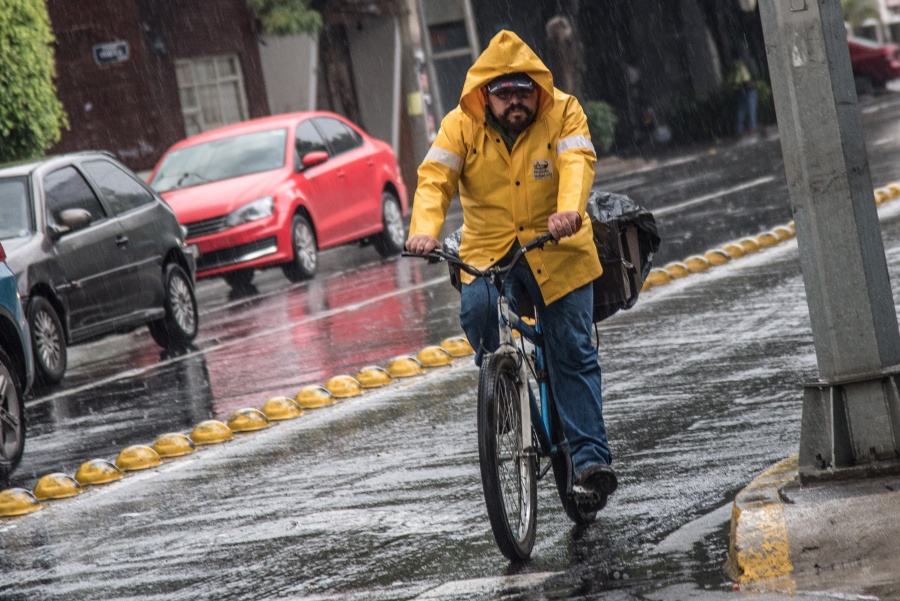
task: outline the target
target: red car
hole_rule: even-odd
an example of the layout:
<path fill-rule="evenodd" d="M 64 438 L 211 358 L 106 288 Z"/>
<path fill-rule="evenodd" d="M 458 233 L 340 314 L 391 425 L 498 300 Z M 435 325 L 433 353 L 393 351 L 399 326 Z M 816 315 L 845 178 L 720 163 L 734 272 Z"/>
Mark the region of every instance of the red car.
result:
<path fill-rule="evenodd" d="M 172 146 L 162 157 L 148 180 L 173 209 L 180 223 L 188 228 L 187 242 L 200 248 L 196 277 L 223 276 L 233 289 L 248 289 L 255 269 L 279 266 L 291 281 L 310 279 L 316 272 L 319 250 L 353 242 L 373 245 L 382 256 L 389 256 L 402 251 L 406 236 L 404 219 L 409 212 L 407 193 L 391 146 L 371 137 L 341 115 L 325 112 L 303 112 L 256 119 L 197 134 Z"/>
<path fill-rule="evenodd" d="M 871 87 L 882 88 L 890 80 L 900 77 L 900 46 L 893 44 L 882 44 L 864 38 L 850 37 L 848 41 L 852 70 L 858 86 L 863 91 L 871 92 Z"/>

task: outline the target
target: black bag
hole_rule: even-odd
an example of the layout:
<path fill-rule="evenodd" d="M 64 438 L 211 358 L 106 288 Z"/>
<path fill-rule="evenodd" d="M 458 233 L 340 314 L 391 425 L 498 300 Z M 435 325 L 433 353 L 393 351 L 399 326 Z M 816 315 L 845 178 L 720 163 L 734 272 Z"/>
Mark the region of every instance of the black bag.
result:
<path fill-rule="evenodd" d="M 660 240 L 653 215 L 638 205 L 627 196 L 592 190 L 588 200 L 587 212 L 592 222 L 595 246 L 603 269 L 602 275 L 593 282 L 594 297 L 593 318 L 594 323 L 604 320 L 621 309 L 629 309 L 636 303 L 644 281 L 651 270 L 653 253 L 658 250 Z M 445 239 L 443 245 L 444 251 L 458 256 L 462 229 L 458 229 Z M 460 269 L 449 263 L 451 283 L 457 290 L 461 290 Z M 520 316 L 533 317 L 533 308 L 528 305 L 518 307 Z"/>
<path fill-rule="evenodd" d="M 588 199 L 587 212 L 592 222 L 595 243 L 603 270 L 602 275 L 593 282 L 594 296 L 593 320 L 598 323 L 622 309 L 629 309 L 636 303 L 644 281 L 651 270 L 653 253 L 659 249 L 660 239 L 653 214 L 638 205 L 627 196 L 605 192 L 592 191 Z"/>

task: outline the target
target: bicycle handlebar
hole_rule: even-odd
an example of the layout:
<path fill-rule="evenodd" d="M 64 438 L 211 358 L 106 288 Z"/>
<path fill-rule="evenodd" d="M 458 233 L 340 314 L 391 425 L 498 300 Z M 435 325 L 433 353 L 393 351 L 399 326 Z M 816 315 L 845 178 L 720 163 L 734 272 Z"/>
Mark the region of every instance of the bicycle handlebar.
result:
<path fill-rule="evenodd" d="M 457 266 L 463 271 L 475 277 L 484 277 L 489 276 L 492 271 L 501 274 L 507 273 L 511 271 L 525 253 L 537 248 L 542 248 L 548 242 L 554 240 L 553 235 L 548 232 L 535 238 L 519 248 L 512 260 L 506 267 L 492 266 L 486 270 L 482 271 L 462 261 L 458 256 L 436 249 L 424 255 L 407 251 L 402 252 L 400 256 L 421 258 L 433 262 L 438 262 L 445 261 Z"/>

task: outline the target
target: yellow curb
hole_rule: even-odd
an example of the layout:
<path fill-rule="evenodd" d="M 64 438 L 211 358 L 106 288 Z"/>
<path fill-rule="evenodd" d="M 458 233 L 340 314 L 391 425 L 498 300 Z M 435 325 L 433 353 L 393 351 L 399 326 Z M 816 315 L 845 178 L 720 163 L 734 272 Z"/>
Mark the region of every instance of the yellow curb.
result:
<path fill-rule="evenodd" d="M 785 516 L 779 489 L 796 478 L 798 457 L 795 455 L 776 464 L 755 479 L 736 495 L 732 509 L 731 532 L 729 547 L 729 558 L 726 569 L 730 577 L 742 585 L 780 578 L 779 585 L 795 591 L 793 580 L 788 577 L 793 573 Z"/>
<path fill-rule="evenodd" d="M 424 373 L 424 369 L 421 363 L 415 358 L 407 356 L 400 356 L 394 358 L 389 361 L 386 369 L 393 378 L 399 378 L 415 376 Z"/>
<path fill-rule="evenodd" d="M 732 260 L 732 257 L 725 251 L 721 249 L 713 249 L 706 252 L 703 256 L 709 262 L 711 266 L 719 266 Z"/>
<path fill-rule="evenodd" d="M 691 273 L 696 273 L 708 270 L 712 265 L 710 261 L 703 256 L 695 255 L 687 258 L 683 261 Z"/>
<path fill-rule="evenodd" d="M 333 377 L 326 382 L 325 387 L 334 397 L 339 399 L 344 398 L 348 398 L 360 395 L 363 391 L 361 384 L 354 378 L 348 375 L 339 375 Z"/>

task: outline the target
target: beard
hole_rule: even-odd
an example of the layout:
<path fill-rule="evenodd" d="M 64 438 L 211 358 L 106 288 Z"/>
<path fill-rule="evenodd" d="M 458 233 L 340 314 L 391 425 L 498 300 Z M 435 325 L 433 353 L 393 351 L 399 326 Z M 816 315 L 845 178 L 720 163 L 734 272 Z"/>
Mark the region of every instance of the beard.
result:
<path fill-rule="evenodd" d="M 522 104 L 509 105 L 502 115 L 497 116 L 499 123 L 508 131 L 517 135 L 521 133 L 534 121 L 535 114 L 526 106 Z"/>

